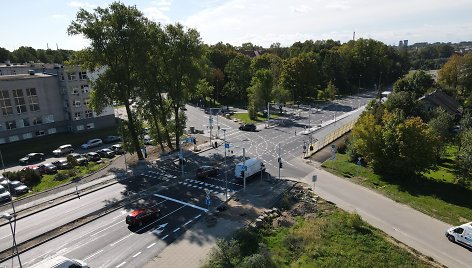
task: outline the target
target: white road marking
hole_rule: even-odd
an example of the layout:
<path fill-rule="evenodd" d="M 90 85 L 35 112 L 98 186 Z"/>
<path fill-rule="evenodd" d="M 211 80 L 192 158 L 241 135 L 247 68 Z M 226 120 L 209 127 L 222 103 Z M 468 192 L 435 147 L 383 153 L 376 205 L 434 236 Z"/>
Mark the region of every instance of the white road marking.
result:
<path fill-rule="evenodd" d="M 108 229 L 109 229 L 118 224 L 119 224 L 123 223 L 120 221 L 118 222 L 117 222 L 114 224 L 113 224 L 106 228 L 104 228 L 97 232 L 89 235 L 91 236 L 91 237 L 96 235 Z M 121 214 L 120 216 L 122 217 Z"/>
<path fill-rule="evenodd" d="M 190 203 L 185 202 L 169 197 L 158 194 L 154 194 L 154 196 L 160 197 L 178 203 L 188 206 L 189 206 L 196 209 L 201 210 L 205 212 L 209 211 L 208 210 L 208 209 L 203 208 Z"/>
<path fill-rule="evenodd" d="M 174 233 L 180 230 L 182 228 L 179 227 L 174 230 L 173 231 Z"/>
<path fill-rule="evenodd" d="M 134 258 L 141 254 L 143 252 L 140 252 L 136 253 L 136 254 L 132 256 Z"/>
<path fill-rule="evenodd" d="M 147 247 L 148 249 L 154 246 L 156 243 L 153 243 L 148 246 Z"/>
<path fill-rule="evenodd" d="M 195 220 L 199 218 L 199 216 L 200 218 L 202 214 L 200 214 L 194 217 Z"/>
<path fill-rule="evenodd" d="M 185 226 L 192 222 L 194 220 L 190 220 L 183 225 L 184 226 Z"/>
<path fill-rule="evenodd" d="M 122 263 L 115 267 L 118 268 L 124 265 L 125 263 L 126 265 L 126 262 L 122 262 Z"/>
<path fill-rule="evenodd" d="M 167 234 L 166 236 L 162 237 L 162 240 L 166 239 L 168 236 Z"/>
<path fill-rule="evenodd" d="M 86 261 L 91 258 L 104 251 L 102 250 L 104 249 L 100 250 L 96 252 L 91 255 L 90 255 L 83 259 L 85 261 Z"/>
<path fill-rule="evenodd" d="M 112 246 L 113 248 L 113 246 L 122 241 L 133 235 L 135 233 L 132 233 L 115 242 L 109 245 Z"/>

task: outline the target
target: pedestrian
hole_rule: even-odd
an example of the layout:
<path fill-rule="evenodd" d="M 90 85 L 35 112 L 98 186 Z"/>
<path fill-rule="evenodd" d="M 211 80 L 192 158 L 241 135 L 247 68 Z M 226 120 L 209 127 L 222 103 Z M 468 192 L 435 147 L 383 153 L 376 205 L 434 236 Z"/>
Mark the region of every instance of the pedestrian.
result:
<path fill-rule="evenodd" d="M 296 129 L 295 131 L 295 137 L 296 135 Z"/>

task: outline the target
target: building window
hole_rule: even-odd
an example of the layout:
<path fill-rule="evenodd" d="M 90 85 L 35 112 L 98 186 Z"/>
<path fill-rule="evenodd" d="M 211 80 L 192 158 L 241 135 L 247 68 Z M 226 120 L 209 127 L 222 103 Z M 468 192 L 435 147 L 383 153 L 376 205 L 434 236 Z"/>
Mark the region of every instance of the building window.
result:
<path fill-rule="evenodd" d="M 5 138 L 0 138 L 0 144 L 4 144 L 6 142 Z"/>
<path fill-rule="evenodd" d="M 23 120 L 22 118 L 23 126 L 25 127 L 29 127 L 30 126 L 30 122 L 28 118 L 24 118 Z"/>
<path fill-rule="evenodd" d="M 4 91 L 0 91 L 0 107 L 1 105 L 3 115 L 9 115 L 13 114 L 13 109 L 10 98 L 9 97 L 9 92 L 6 90 L 2 90 Z"/>
<path fill-rule="evenodd" d="M 77 88 L 73 88 L 72 91 L 73 96 L 74 95 L 78 95 L 79 93 L 79 89 Z"/>
<path fill-rule="evenodd" d="M 85 107 L 89 107 L 90 100 L 89 99 L 85 99 L 83 100 L 84 104 Z"/>
<path fill-rule="evenodd" d="M 61 81 L 64 81 L 65 80 L 64 73 L 61 73 Z"/>
<path fill-rule="evenodd" d="M 38 117 L 34 117 L 32 121 L 33 123 L 33 125 L 37 125 L 42 124 L 42 118 Z"/>
<path fill-rule="evenodd" d="M 80 107 L 81 105 L 81 104 L 80 100 L 74 100 L 73 102 L 73 106 L 76 107 Z"/>
<path fill-rule="evenodd" d="M 6 123 L 5 121 L 6 129 L 13 129 L 17 128 L 16 123 L 15 121 L 7 121 Z"/>
<path fill-rule="evenodd" d="M 83 93 L 88 93 L 89 91 L 89 86 L 87 85 L 81 85 L 81 89 Z"/>
<path fill-rule="evenodd" d="M 5 130 L 3 128 L 3 126 L 4 125 L 0 124 L 0 131 L 1 131 Z"/>
<path fill-rule="evenodd" d="M 45 135 L 45 131 L 43 130 L 39 130 L 35 132 L 35 135 L 38 136 L 44 136 Z"/>
<path fill-rule="evenodd" d="M 48 129 L 48 134 L 55 134 L 57 132 L 56 128 L 52 128 Z"/>
<path fill-rule="evenodd" d="M 86 125 L 87 129 L 93 129 L 94 127 L 94 123 L 89 123 Z"/>
<path fill-rule="evenodd" d="M 80 80 L 86 80 L 87 78 L 87 72 L 79 72 L 79 76 Z"/>
<path fill-rule="evenodd" d="M 24 133 L 22 136 L 23 139 L 29 139 L 33 137 L 32 133 L 31 132 L 29 133 Z"/>
<path fill-rule="evenodd" d="M 86 111 L 85 112 L 85 118 L 92 118 L 93 116 L 93 111 L 92 110 L 88 110 Z"/>
<path fill-rule="evenodd" d="M 82 115 L 82 113 L 81 112 L 77 112 L 75 113 L 74 114 L 74 120 L 80 120 Z"/>
<path fill-rule="evenodd" d="M 77 76 L 75 72 L 73 73 L 67 73 L 68 77 L 69 82 L 70 81 L 77 80 Z"/>
<path fill-rule="evenodd" d="M 77 132 L 78 131 L 84 130 L 84 125 L 77 125 L 76 130 L 77 128 Z"/>
<path fill-rule="evenodd" d="M 24 97 L 22 89 L 15 89 L 17 90 L 13 90 L 13 95 L 15 102 L 18 115 L 27 111 L 26 107 L 26 103 Z"/>
<path fill-rule="evenodd" d="M 19 140 L 19 136 L 17 135 L 13 135 L 15 136 L 10 136 L 9 139 L 10 142 L 14 142 Z"/>
<path fill-rule="evenodd" d="M 41 120 L 45 123 L 50 123 L 55 122 L 54 119 L 54 115 L 52 114 L 48 115 L 44 115 L 43 117 L 43 120 Z"/>
<path fill-rule="evenodd" d="M 35 88 L 27 88 L 26 90 L 29 102 L 30 110 L 31 111 L 38 111 L 40 110 L 38 96 Z"/>

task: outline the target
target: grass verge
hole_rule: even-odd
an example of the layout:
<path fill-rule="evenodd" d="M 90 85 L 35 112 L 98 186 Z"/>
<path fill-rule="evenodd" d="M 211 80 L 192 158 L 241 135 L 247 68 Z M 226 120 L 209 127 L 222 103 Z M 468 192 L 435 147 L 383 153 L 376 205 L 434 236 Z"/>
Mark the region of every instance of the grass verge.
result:
<path fill-rule="evenodd" d="M 328 171 L 375 190 L 398 202 L 408 205 L 413 208 L 442 221 L 455 225 L 467 222 L 472 221 L 472 189 L 463 187 L 454 183 L 455 179 L 454 175 L 451 170 L 450 161 L 451 154 L 453 149 L 447 148 L 444 160 L 437 170 L 426 173 L 422 177 L 409 179 L 399 178 L 395 181 L 391 180 L 387 180 L 374 173 L 371 168 L 359 166 L 349 162 L 347 155 L 337 152 L 335 160 L 328 160 L 321 165 Z"/>
<path fill-rule="evenodd" d="M 247 124 L 250 123 L 254 123 L 263 122 L 267 120 L 267 118 L 266 117 L 262 117 L 262 114 L 258 113 L 256 120 L 251 120 L 248 113 L 236 113 L 231 116 L 232 120 L 233 119 L 235 118 Z M 278 118 L 279 116 L 280 115 L 271 114 L 270 117 L 272 119 Z"/>
<path fill-rule="evenodd" d="M 57 186 L 65 184 L 82 177 L 86 175 L 94 172 L 98 170 L 107 164 L 106 162 L 100 163 L 91 162 L 86 166 L 77 166 L 69 170 L 61 170 L 56 174 L 52 175 L 43 175 L 41 182 L 35 185 L 31 189 L 30 194 L 41 192 Z M 64 179 L 58 180 L 54 178 L 57 178 L 57 174 L 63 175 Z"/>

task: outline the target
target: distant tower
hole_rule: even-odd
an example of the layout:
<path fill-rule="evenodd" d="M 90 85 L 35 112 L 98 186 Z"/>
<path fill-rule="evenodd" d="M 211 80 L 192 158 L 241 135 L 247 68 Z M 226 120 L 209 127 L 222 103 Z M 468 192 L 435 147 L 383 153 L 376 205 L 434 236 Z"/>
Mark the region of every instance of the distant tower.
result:
<path fill-rule="evenodd" d="M 355 30 L 353 33 L 353 41 L 355 41 Z"/>
<path fill-rule="evenodd" d="M 400 39 L 398 47 L 401 48 L 403 47 L 403 41 L 401 40 Z"/>
<path fill-rule="evenodd" d="M 403 45 L 405 48 L 408 47 L 408 40 L 403 40 Z"/>

